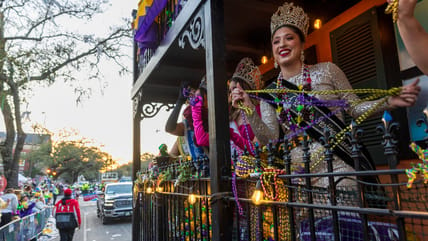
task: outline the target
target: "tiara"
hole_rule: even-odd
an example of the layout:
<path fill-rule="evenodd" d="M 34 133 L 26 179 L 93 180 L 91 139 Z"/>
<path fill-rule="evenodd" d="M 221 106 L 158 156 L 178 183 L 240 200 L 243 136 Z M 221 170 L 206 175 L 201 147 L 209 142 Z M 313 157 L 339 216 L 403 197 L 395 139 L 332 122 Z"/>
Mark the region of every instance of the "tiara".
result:
<path fill-rule="evenodd" d="M 276 30 L 285 25 L 289 25 L 293 26 L 297 28 L 301 31 L 305 38 L 306 38 L 308 32 L 309 24 L 309 17 L 300 6 L 295 6 L 291 3 L 286 2 L 281 6 L 280 6 L 276 12 L 272 15 L 271 20 L 271 31 L 272 37 Z"/>
<path fill-rule="evenodd" d="M 238 64 L 232 77 L 232 79 L 237 78 L 241 79 L 247 83 L 253 90 L 262 86 L 258 86 L 261 82 L 261 73 L 259 69 L 254 63 L 251 58 L 246 57 L 246 58 L 241 59 L 241 60 Z"/>

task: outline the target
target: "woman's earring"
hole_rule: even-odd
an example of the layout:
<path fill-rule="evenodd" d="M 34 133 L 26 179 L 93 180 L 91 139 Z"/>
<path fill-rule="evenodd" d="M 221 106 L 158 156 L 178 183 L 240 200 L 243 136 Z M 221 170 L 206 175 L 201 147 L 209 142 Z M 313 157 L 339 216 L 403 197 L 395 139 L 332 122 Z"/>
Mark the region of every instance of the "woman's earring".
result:
<path fill-rule="evenodd" d="M 304 53 L 304 49 L 303 51 L 302 49 L 300 58 L 302 63 L 304 62 L 305 58 Z"/>
<path fill-rule="evenodd" d="M 274 63 L 274 68 L 277 69 L 278 67 L 278 65 L 276 61 Z"/>

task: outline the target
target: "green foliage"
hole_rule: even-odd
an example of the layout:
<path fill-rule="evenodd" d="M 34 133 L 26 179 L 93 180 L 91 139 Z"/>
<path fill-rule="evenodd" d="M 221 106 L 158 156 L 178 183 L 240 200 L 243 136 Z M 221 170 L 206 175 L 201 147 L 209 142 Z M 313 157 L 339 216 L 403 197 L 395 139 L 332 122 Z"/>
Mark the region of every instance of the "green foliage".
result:
<path fill-rule="evenodd" d="M 21 105 L 27 102 L 26 96 L 31 96 L 32 88 L 36 86 L 48 86 L 60 81 L 68 83 L 74 90 L 77 103 L 91 96 L 93 86 L 105 86 L 103 75 L 105 71 L 100 63 L 105 60 L 118 66 L 118 75 L 128 72 L 123 58 L 129 58 L 123 48 L 131 49 L 132 45 L 132 33 L 129 19 L 116 24 L 119 26 L 95 25 L 93 29 L 83 28 L 81 26 L 88 23 L 104 11 L 109 0 L 79 0 L 57 1 L 33 0 L 14 0 L 12 1 L 1 1 L 0 16 L 0 96 L 2 100 L 2 115 L 6 132 L 6 137 L 0 150 L 0 154 L 3 161 L 6 179 L 9 187 L 17 187 L 18 175 L 18 165 L 25 138 L 25 134 L 22 127 L 22 111 Z M 92 170 L 81 171 L 89 176 L 94 177 Z M 93 34 L 100 31 L 104 34 Z M 74 180 L 75 174 L 71 174 Z M 97 164 L 92 164 L 94 168 Z"/>
<path fill-rule="evenodd" d="M 128 163 L 120 166 L 115 170 L 118 172 L 119 178 L 123 177 L 124 176 L 132 176 L 132 162 L 130 162 Z"/>
<path fill-rule="evenodd" d="M 153 154 L 148 152 L 144 152 L 146 153 L 141 154 L 140 158 L 141 160 L 141 170 L 148 169 L 149 165 L 149 163 L 153 161 L 155 159 L 156 155 Z"/>
<path fill-rule="evenodd" d="M 52 153 L 52 157 L 54 161 L 55 168 L 57 172 L 57 177 L 60 177 L 70 183 L 74 183 L 79 175 L 83 175 L 87 180 L 97 180 L 99 171 L 103 166 L 103 159 L 107 154 L 103 152 L 97 147 L 91 146 L 87 146 L 85 141 L 81 140 L 75 141 L 63 141 L 56 144 Z"/>
<path fill-rule="evenodd" d="M 49 167 L 53 163 L 53 159 L 51 155 L 52 148 L 52 144 L 49 140 L 49 142 L 45 142 L 41 144 L 38 148 L 29 152 L 25 155 L 25 160 L 29 163 L 30 167 L 29 169 L 24 172 L 24 175 L 27 176 L 34 177 L 38 175 L 45 175 L 44 170 Z"/>

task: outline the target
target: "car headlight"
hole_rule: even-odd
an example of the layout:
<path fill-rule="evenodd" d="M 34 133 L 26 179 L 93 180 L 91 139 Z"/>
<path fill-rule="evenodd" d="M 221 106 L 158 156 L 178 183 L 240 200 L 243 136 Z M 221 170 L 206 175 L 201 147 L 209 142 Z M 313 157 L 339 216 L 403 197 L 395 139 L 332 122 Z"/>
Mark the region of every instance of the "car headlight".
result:
<path fill-rule="evenodd" d="M 113 206 L 114 204 L 114 200 L 109 200 L 105 201 L 105 204 L 103 205 L 108 206 Z"/>

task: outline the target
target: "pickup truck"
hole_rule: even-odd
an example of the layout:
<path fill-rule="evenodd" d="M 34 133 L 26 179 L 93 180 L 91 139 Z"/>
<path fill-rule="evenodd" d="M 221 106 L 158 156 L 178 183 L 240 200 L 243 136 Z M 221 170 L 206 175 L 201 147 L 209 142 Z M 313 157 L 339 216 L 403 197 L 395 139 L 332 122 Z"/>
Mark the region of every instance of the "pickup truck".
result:
<path fill-rule="evenodd" d="M 106 185 L 103 192 L 97 192 L 98 197 L 97 202 L 97 215 L 101 220 L 103 224 L 105 224 L 114 219 L 119 218 L 132 217 L 132 182 L 121 182 L 119 183 L 110 183 Z"/>

